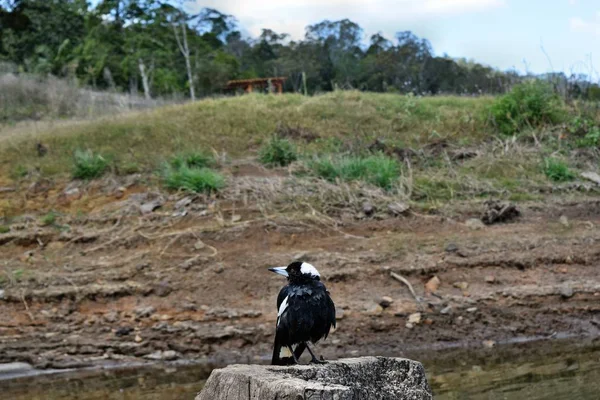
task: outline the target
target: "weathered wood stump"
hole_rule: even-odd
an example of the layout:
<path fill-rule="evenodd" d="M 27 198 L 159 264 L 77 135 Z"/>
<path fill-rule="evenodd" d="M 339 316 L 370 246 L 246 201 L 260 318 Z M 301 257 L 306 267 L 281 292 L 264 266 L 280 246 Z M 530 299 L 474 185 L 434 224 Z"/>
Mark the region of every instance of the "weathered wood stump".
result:
<path fill-rule="evenodd" d="M 305 365 L 286 367 L 250 365 L 234 365 L 213 371 L 201 393 L 197 396 L 195 400 L 299 400 L 303 399 L 318 400 L 389 400 L 428 400 L 432 399 L 432 394 L 426 378 L 423 366 L 418 362 L 406 359 L 378 357 L 362 357 L 364 358 L 345 359 L 321 365 Z"/>

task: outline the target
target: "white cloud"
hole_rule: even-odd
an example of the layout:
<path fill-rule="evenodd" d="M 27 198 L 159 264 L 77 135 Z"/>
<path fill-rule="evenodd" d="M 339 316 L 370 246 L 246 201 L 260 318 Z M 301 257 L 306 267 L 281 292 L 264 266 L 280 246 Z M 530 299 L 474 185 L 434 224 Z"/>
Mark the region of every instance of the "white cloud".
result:
<path fill-rule="evenodd" d="M 252 0 L 196 0 L 192 8 L 196 11 L 203 7 L 210 7 L 235 16 L 243 28 L 253 35 L 258 35 L 262 28 L 269 28 L 279 32 L 289 33 L 295 40 L 304 37 L 304 29 L 307 25 L 327 19 L 337 19 L 348 18 L 358 23 L 368 31 L 386 30 L 380 24 L 390 25 L 394 24 L 401 28 L 400 24 L 416 23 L 420 21 L 449 16 L 485 11 L 506 5 L 506 0 Z"/>
<path fill-rule="evenodd" d="M 569 22 L 570 22 L 570 27 L 572 31 L 582 33 L 591 34 L 600 37 L 600 11 L 594 20 L 588 21 L 578 17 L 571 18 Z"/>

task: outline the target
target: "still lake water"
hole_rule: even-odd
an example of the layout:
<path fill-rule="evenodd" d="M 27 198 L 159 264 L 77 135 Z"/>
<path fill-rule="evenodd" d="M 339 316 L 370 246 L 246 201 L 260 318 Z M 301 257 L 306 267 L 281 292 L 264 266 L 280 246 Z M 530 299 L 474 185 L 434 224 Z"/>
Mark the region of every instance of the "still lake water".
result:
<path fill-rule="evenodd" d="M 520 345 L 509 345 L 491 349 L 467 350 L 445 350 L 422 355 L 410 354 L 411 358 L 420 359 L 425 366 L 436 399 L 449 400 L 467 399 L 482 400 L 600 400 L 600 340 L 589 341 L 585 343 L 553 341 L 538 342 Z M 201 389 L 208 372 L 207 366 L 156 366 L 106 370 L 84 371 L 47 375 L 0 381 L 0 399 L 15 400 L 105 400 L 165 400 L 194 399 L 196 393 Z"/>

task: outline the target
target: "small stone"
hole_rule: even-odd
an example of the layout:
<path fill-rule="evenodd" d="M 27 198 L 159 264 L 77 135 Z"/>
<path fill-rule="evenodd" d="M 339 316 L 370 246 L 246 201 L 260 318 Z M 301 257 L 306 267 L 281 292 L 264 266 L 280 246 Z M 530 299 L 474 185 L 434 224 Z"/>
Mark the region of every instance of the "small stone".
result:
<path fill-rule="evenodd" d="M 568 286 L 563 286 L 562 288 L 561 286 L 560 292 L 561 296 L 566 299 L 572 297 L 574 294 L 572 287 Z"/>
<path fill-rule="evenodd" d="M 412 324 L 419 324 L 421 321 L 421 317 L 422 317 L 421 313 L 414 313 L 410 315 L 409 314 L 408 322 Z"/>
<path fill-rule="evenodd" d="M 176 352 L 172 350 L 167 350 L 169 351 L 158 351 L 145 356 L 146 359 L 161 361 L 171 361 L 176 359 L 180 357 L 179 356 Z"/>
<path fill-rule="evenodd" d="M 389 307 L 393 302 L 393 300 L 391 297 L 387 296 L 384 296 L 380 299 L 379 304 L 380 306 L 384 308 L 384 309 Z"/>
<path fill-rule="evenodd" d="M 560 268 L 559 268 L 558 272 L 563 273 L 561 274 L 566 274 L 568 273 L 568 269 L 566 267 L 562 267 Z"/>
<path fill-rule="evenodd" d="M 446 246 L 445 251 L 449 253 L 454 253 L 458 251 L 458 246 L 454 243 L 450 243 Z"/>
<path fill-rule="evenodd" d="M 114 197 L 117 199 L 121 199 L 124 195 L 126 191 L 126 188 L 122 186 L 115 190 Z"/>
<path fill-rule="evenodd" d="M 340 320 L 344 318 L 344 314 L 345 314 L 344 310 L 340 308 L 336 308 L 336 320 Z"/>
<path fill-rule="evenodd" d="M 163 203 L 162 199 L 158 199 L 142 204 L 140 207 L 140 211 L 144 214 L 148 214 L 152 212 L 158 208 L 162 207 Z"/>
<path fill-rule="evenodd" d="M 234 223 L 238 222 L 242 220 L 242 216 L 240 215 L 232 215 L 231 220 L 232 223 Z"/>
<path fill-rule="evenodd" d="M 465 310 L 469 313 L 475 313 L 473 312 L 477 311 L 477 307 L 472 307 Z"/>
<path fill-rule="evenodd" d="M 154 307 L 150 306 L 140 306 L 142 307 L 137 307 L 134 311 L 134 312 L 138 318 L 146 318 L 151 316 L 156 311 Z"/>
<path fill-rule="evenodd" d="M 411 329 L 415 326 L 411 323 L 409 322 L 408 321 L 405 325 L 406 328 Z"/>
<path fill-rule="evenodd" d="M 67 204 L 80 198 L 81 198 L 81 191 L 77 188 L 72 188 L 70 189 L 66 189 L 57 199 L 60 204 Z"/>
<path fill-rule="evenodd" d="M 447 306 L 441 310 L 440 313 L 444 315 L 450 314 L 452 312 L 452 308 L 451 306 Z"/>
<path fill-rule="evenodd" d="M 157 296 L 161 297 L 165 297 L 169 295 L 172 291 L 172 289 L 167 282 L 162 282 L 154 288 L 154 292 Z"/>
<path fill-rule="evenodd" d="M 367 310 L 369 314 L 374 315 L 381 315 L 381 314 L 383 311 L 383 307 L 382 307 L 378 304 L 376 304 Z"/>
<path fill-rule="evenodd" d="M 206 247 L 205 243 L 199 240 L 194 244 L 194 249 L 197 250 L 201 250 Z"/>
<path fill-rule="evenodd" d="M 465 224 L 469 229 L 474 230 L 480 230 L 485 228 L 485 224 L 479 219 L 475 218 L 473 218 L 466 221 Z"/>
<path fill-rule="evenodd" d="M 0 290 L 0 300 L 4 299 L 5 295 L 5 290 L 1 289 Z"/>
<path fill-rule="evenodd" d="M 397 216 L 401 215 L 407 212 L 410 208 L 408 204 L 400 202 L 395 202 L 388 205 L 388 209 L 391 214 Z"/>
<path fill-rule="evenodd" d="M 136 335 L 135 339 L 134 339 L 136 343 L 139 343 L 143 341 L 143 339 L 138 335 Z"/>
<path fill-rule="evenodd" d="M 484 278 L 486 283 L 493 284 L 491 283 L 495 283 L 496 279 L 493 275 L 489 275 Z"/>
<path fill-rule="evenodd" d="M 435 293 L 439 287 L 440 283 L 441 283 L 438 277 L 436 276 L 435 276 L 429 280 L 426 284 L 425 286 L 426 292 L 433 293 Z"/>
<path fill-rule="evenodd" d="M 486 340 L 482 342 L 483 346 L 487 348 L 493 348 L 496 344 L 496 342 L 492 340 Z"/>
<path fill-rule="evenodd" d="M 453 283 L 453 285 L 454 287 L 462 290 L 465 291 L 467 290 L 469 286 L 468 282 L 461 281 L 463 282 L 457 282 Z"/>
<path fill-rule="evenodd" d="M 130 334 L 134 329 L 130 327 L 120 327 L 115 331 L 115 335 L 119 337 L 122 336 L 126 336 Z"/>
<path fill-rule="evenodd" d="M 176 202 L 174 206 L 175 209 L 181 209 L 186 207 L 193 202 L 191 197 L 184 197 L 184 198 Z"/>
<path fill-rule="evenodd" d="M 109 323 L 114 323 L 118 318 L 118 313 L 114 311 L 112 311 L 104 315 L 104 320 Z M 54 313 L 56 313 L 55 309 L 51 311 Z"/>
<path fill-rule="evenodd" d="M 564 215 L 562 215 L 559 219 L 560 224 L 562 225 L 566 228 L 568 228 L 570 225 L 568 218 Z"/>
<path fill-rule="evenodd" d="M 362 208 L 363 213 L 367 216 L 370 216 L 375 212 L 375 208 L 372 203 L 368 202 L 364 202 L 366 203 L 363 203 Z"/>

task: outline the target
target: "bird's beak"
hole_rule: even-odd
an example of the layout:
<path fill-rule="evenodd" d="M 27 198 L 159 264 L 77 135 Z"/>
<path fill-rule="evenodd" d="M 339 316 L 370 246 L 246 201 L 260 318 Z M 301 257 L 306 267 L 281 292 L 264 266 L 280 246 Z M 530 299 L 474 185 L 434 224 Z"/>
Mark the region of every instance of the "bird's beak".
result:
<path fill-rule="evenodd" d="M 269 270 L 283 276 L 288 277 L 288 273 L 286 270 L 287 266 L 285 266 L 281 267 L 269 268 Z"/>

